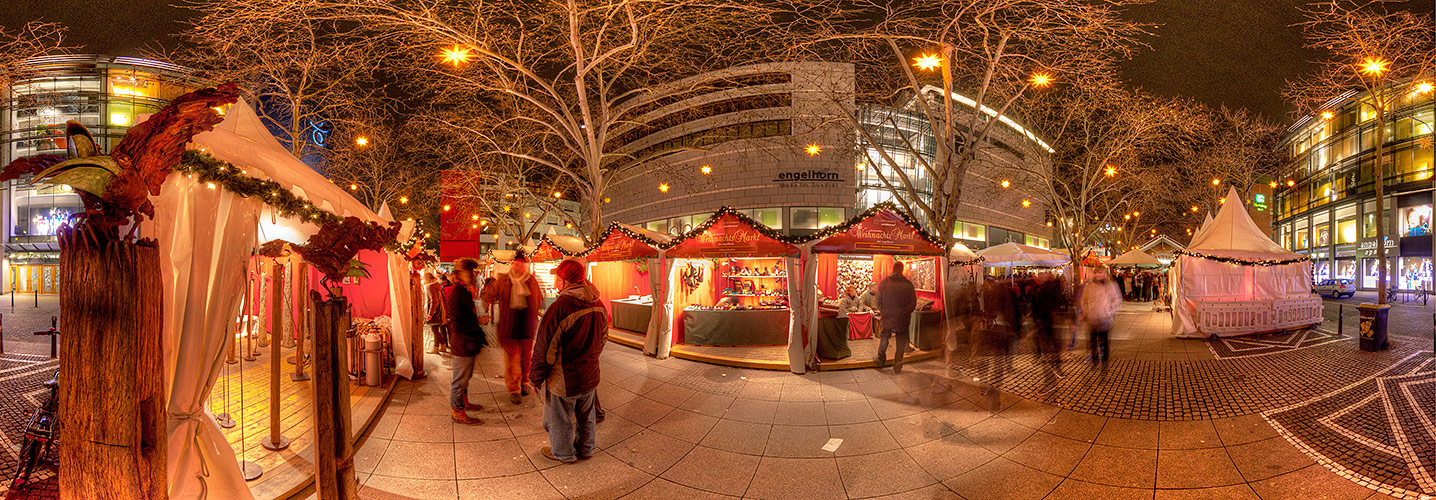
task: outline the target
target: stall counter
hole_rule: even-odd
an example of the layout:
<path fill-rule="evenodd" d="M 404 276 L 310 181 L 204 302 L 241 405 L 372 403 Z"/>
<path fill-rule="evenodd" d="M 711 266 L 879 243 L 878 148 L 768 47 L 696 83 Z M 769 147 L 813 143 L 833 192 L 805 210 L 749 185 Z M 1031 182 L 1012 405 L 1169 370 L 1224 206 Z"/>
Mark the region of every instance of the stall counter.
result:
<path fill-rule="evenodd" d="M 747 310 L 682 310 L 683 344 L 695 345 L 732 346 L 783 345 L 788 344 L 790 309 L 774 309 L 760 310 L 751 309 Z"/>
<path fill-rule="evenodd" d="M 648 330 L 653 308 L 651 301 L 646 302 L 636 298 L 611 300 L 611 327 L 614 328 L 642 334 Z"/>

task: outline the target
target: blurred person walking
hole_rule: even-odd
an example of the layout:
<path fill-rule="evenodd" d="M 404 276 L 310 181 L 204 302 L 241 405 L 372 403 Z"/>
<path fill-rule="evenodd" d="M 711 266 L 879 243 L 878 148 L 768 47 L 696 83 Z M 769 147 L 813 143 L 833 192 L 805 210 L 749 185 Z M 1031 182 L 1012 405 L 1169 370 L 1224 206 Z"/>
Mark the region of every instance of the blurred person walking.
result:
<path fill-rule="evenodd" d="M 880 369 L 886 365 L 886 351 L 890 338 L 896 335 L 897 339 L 893 370 L 893 374 L 901 373 L 905 353 L 909 343 L 911 317 L 916 307 L 915 287 L 903 274 L 903 263 L 899 261 L 893 263 L 891 274 L 882 280 L 879 286 L 878 303 L 882 321 L 878 351 L 874 361 Z"/>
<path fill-rule="evenodd" d="M 487 305 L 497 305 L 498 317 L 496 324 L 496 334 L 500 347 L 504 350 L 505 372 L 504 377 L 511 403 L 517 405 L 522 403 L 522 397 L 530 392 L 527 383 L 533 349 L 534 335 L 539 323 L 539 311 L 542 294 L 538 281 L 530 272 L 528 258 L 520 249 L 510 264 L 509 272 L 496 277 L 491 285 L 484 289 L 482 299 Z"/>
<path fill-rule="evenodd" d="M 425 270 L 424 275 L 427 304 L 427 313 L 425 321 L 431 332 L 433 339 L 433 345 L 427 352 L 433 354 L 440 354 L 449 352 L 447 333 L 447 321 L 445 311 L 443 285 L 437 275 L 432 270 Z"/>
<path fill-rule="evenodd" d="M 1011 360 L 1011 348 L 1018 335 L 1019 320 L 1013 292 L 1009 287 L 992 277 L 988 277 L 979 294 L 978 302 L 977 323 L 974 327 L 974 332 L 979 332 L 980 341 L 974 344 L 974 350 L 979 360 L 979 371 L 983 384 L 982 394 L 989 397 L 989 410 L 995 413 L 1000 409 L 1000 396 L 997 387 L 1004 379 Z"/>
<path fill-rule="evenodd" d="M 1122 300 L 1116 285 L 1105 272 L 1099 271 L 1090 282 L 1083 286 L 1080 296 L 1080 306 L 1079 315 L 1082 325 L 1089 331 L 1089 360 L 1095 363 L 1103 363 L 1104 368 L 1109 356 L 1109 343 L 1108 334 L 1112 326 L 1116 311 Z"/>
<path fill-rule="evenodd" d="M 1066 377 L 1061 368 L 1060 342 L 1057 337 L 1054 321 L 1056 312 L 1062 305 L 1062 292 L 1059 283 L 1049 270 L 1036 275 L 1036 284 L 1032 292 L 1030 309 L 1035 325 L 1035 332 L 1033 342 L 1036 349 L 1038 361 L 1041 365 L 1045 365 L 1042 394 L 1047 394 L 1056 388 L 1058 378 Z"/>
<path fill-rule="evenodd" d="M 608 319 L 596 288 L 585 279 L 585 265 L 576 260 L 564 260 L 554 270 L 559 290 L 557 299 L 547 310 L 539 327 L 533 351 L 530 381 L 548 395 L 544 406 L 543 425 L 549 436 L 550 445 L 540 451 L 546 458 L 566 463 L 591 458 L 596 448 L 597 398 L 596 389 L 600 381 L 600 367 L 599 356 L 607 339 Z"/>
<path fill-rule="evenodd" d="M 453 356 L 451 360 L 452 376 L 450 400 L 453 421 L 465 425 L 482 425 L 482 420 L 470 417 L 465 411 L 483 409 L 482 405 L 467 400 L 467 390 L 475 368 L 475 358 L 487 343 L 476 312 L 475 295 L 475 276 L 479 266 L 476 260 L 465 258 L 455 262 L 453 273 L 456 281 L 445 298 L 445 307 L 449 324 L 450 342 Z"/>

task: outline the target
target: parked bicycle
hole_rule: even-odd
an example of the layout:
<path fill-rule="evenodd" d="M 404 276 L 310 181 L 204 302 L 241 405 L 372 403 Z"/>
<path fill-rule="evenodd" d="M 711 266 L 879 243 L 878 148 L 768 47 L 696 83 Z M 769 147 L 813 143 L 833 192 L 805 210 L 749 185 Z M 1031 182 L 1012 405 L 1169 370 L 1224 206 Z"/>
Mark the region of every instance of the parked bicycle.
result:
<path fill-rule="evenodd" d="M 13 481 L 11 491 L 18 491 L 28 485 L 30 475 L 41 466 L 41 461 L 50 455 L 59 433 L 59 424 L 56 416 L 59 371 L 52 378 L 42 384 L 48 391 L 48 395 L 42 406 L 35 411 L 24 430 L 24 440 L 19 456 L 16 475 Z"/>

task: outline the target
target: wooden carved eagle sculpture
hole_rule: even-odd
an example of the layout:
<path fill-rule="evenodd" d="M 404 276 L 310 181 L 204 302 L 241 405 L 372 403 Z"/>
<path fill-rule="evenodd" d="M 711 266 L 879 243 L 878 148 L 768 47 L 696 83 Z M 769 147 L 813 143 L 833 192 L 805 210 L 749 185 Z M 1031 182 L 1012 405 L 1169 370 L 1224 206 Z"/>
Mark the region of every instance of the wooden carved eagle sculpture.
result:
<path fill-rule="evenodd" d="M 144 122 L 130 128 L 119 144 L 108 155 L 102 154 L 89 131 L 81 124 L 73 120 L 66 123 L 67 148 L 71 158 L 47 154 L 15 160 L 0 173 L 0 181 L 17 179 L 26 174 L 34 174 L 32 183 L 62 184 L 74 188 L 84 202 L 86 212 L 71 217 L 83 218 L 80 224 L 94 235 L 118 239 L 118 228 L 133 223 L 128 238 L 133 238 L 143 217 L 154 218 L 154 209 L 148 198 L 159 194 L 162 185 L 174 166 L 179 164 L 186 145 L 195 135 L 210 130 L 224 119 L 218 109 L 237 100 L 239 91 L 235 84 L 228 83 L 217 87 L 203 89 L 180 96 Z"/>

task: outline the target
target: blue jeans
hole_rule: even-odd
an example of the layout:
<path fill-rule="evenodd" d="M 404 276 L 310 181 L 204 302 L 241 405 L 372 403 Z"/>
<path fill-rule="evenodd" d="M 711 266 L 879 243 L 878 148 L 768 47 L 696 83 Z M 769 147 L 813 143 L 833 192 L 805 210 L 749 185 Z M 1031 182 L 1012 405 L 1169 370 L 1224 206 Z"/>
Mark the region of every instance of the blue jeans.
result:
<path fill-rule="evenodd" d="M 453 409 L 460 409 L 465 407 L 468 386 L 475 369 L 476 361 L 476 356 L 463 357 L 454 355 L 451 359 L 452 363 L 452 374 L 450 402 Z"/>
<path fill-rule="evenodd" d="M 551 451 L 560 461 L 569 462 L 575 461 L 579 457 L 591 457 L 595 450 L 596 416 L 596 389 L 574 397 L 561 397 L 548 392 L 545 387 L 547 398 L 544 410 L 543 425 L 549 436 Z"/>

